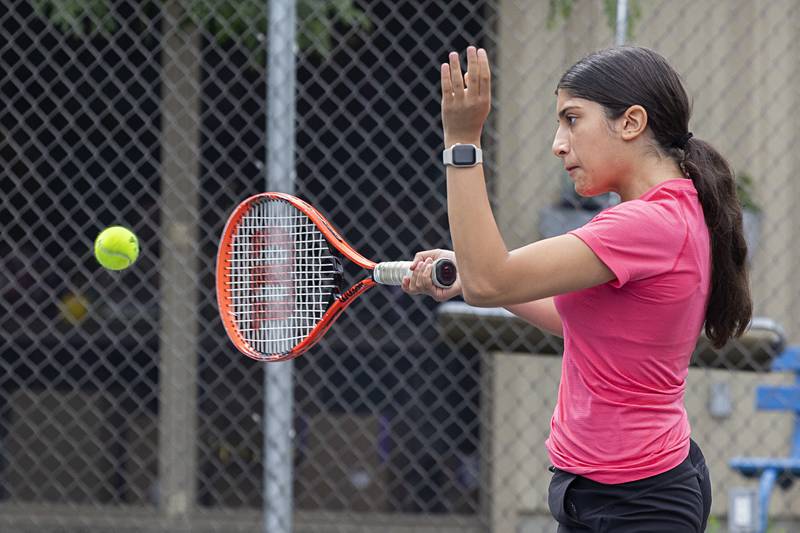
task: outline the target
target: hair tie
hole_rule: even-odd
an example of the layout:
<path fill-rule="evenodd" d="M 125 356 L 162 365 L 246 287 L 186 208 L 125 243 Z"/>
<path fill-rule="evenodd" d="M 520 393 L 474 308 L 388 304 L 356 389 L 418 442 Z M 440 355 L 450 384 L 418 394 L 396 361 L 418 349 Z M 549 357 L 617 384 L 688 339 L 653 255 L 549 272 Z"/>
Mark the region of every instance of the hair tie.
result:
<path fill-rule="evenodd" d="M 685 150 L 688 142 L 693 136 L 692 132 L 688 132 L 683 135 L 678 139 L 672 143 L 673 147 L 683 150 Z"/>

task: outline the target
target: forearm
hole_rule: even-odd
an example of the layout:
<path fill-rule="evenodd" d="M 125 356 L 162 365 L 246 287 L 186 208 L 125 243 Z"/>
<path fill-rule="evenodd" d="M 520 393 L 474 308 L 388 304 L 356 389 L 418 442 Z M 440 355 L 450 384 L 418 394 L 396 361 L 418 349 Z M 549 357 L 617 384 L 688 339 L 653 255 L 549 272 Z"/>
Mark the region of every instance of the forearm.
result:
<path fill-rule="evenodd" d="M 463 168 L 447 167 L 448 214 L 451 236 L 461 278 L 463 295 L 466 301 L 474 305 L 494 306 L 497 296 L 505 294 L 507 287 L 502 280 L 498 285 L 495 274 L 498 270 L 502 271 L 508 257 L 508 253 L 493 216 L 484 180 L 483 165 Z M 445 148 L 451 148 L 455 143 L 480 145 L 481 133 L 491 107 L 491 77 L 488 57 L 485 50 L 469 46 L 467 50 L 467 73 L 462 75 L 458 54 L 452 51 L 448 55 L 448 63 L 441 65 L 442 107 L 442 118 Z"/>
<path fill-rule="evenodd" d="M 520 304 L 510 305 L 504 306 L 507 310 L 531 324 L 556 336 L 563 337 L 563 328 L 560 316 L 556 310 L 553 297 L 543 299 Z"/>
<path fill-rule="evenodd" d="M 464 298 L 473 305 L 481 305 L 481 301 L 491 296 L 495 289 L 495 275 L 508 256 L 508 252 L 498 228 L 492 212 L 487 193 L 482 165 L 467 168 L 447 167 L 447 192 L 448 216 L 451 236 L 458 264 Z"/>

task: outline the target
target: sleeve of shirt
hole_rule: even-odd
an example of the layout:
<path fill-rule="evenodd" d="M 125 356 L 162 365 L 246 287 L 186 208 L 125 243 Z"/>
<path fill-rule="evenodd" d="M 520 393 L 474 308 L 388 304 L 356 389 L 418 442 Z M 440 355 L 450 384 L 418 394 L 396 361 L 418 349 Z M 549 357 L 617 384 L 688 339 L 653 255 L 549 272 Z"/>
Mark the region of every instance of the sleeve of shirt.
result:
<path fill-rule="evenodd" d="M 634 200 L 619 204 L 600 213 L 584 226 L 570 232 L 589 246 L 597 256 L 616 275 L 616 280 L 611 282 L 612 286 L 619 288 L 631 281 L 638 281 L 669 272 L 673 269 L 687 239 L 687 227 L 681 214 L 677 209 L 673 213 L 666 206 L 642 201 Z"/>

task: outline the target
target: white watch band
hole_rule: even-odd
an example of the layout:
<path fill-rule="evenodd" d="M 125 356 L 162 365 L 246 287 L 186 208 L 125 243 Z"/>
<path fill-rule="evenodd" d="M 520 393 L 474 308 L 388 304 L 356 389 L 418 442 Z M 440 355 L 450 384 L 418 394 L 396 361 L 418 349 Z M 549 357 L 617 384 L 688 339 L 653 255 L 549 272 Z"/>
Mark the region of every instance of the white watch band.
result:
<path fill-rule="evenodd" d="M 442 154 L 442 160 L 445 166 L 470 167 L 483 163 L 482 150 L 473 144 L 465 144 L 457 143 L 452 146 L 444 150 Z M 453 148 L 457 146 L 468 146 L 474 148 L 475 152 L 475 163 L 470 165 L 464 164 L 460 164 L 456 165 L 453 161 Z"/>

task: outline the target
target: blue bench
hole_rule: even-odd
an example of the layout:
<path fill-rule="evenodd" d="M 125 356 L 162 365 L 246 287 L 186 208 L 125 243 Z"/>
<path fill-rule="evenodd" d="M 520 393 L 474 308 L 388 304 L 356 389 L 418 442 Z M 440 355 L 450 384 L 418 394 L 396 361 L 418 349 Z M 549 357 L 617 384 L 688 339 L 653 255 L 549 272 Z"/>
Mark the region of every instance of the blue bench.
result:
<path fill-rule="evenodd" d="M 795 476 L 800 476 L 800 346 L 789 346 L 772 362 L 771 371 L 791 371 L 795 373 L 795 385 L 787 386 L 759 386 L 756 391 L 756 408 L 763 410 L 775 410 L 792 411 L 795 415 L 789 456 L 780 458 L 762 457 L 738 457 L 731 459 L 729 463 L 732 468 L 747 477 L 760 477 L 758 506 L 759 512 L 759 533 L 767 532 L 767 519 L 770 496 L 776 483 L 785 490 L 790 487 Z"/>

